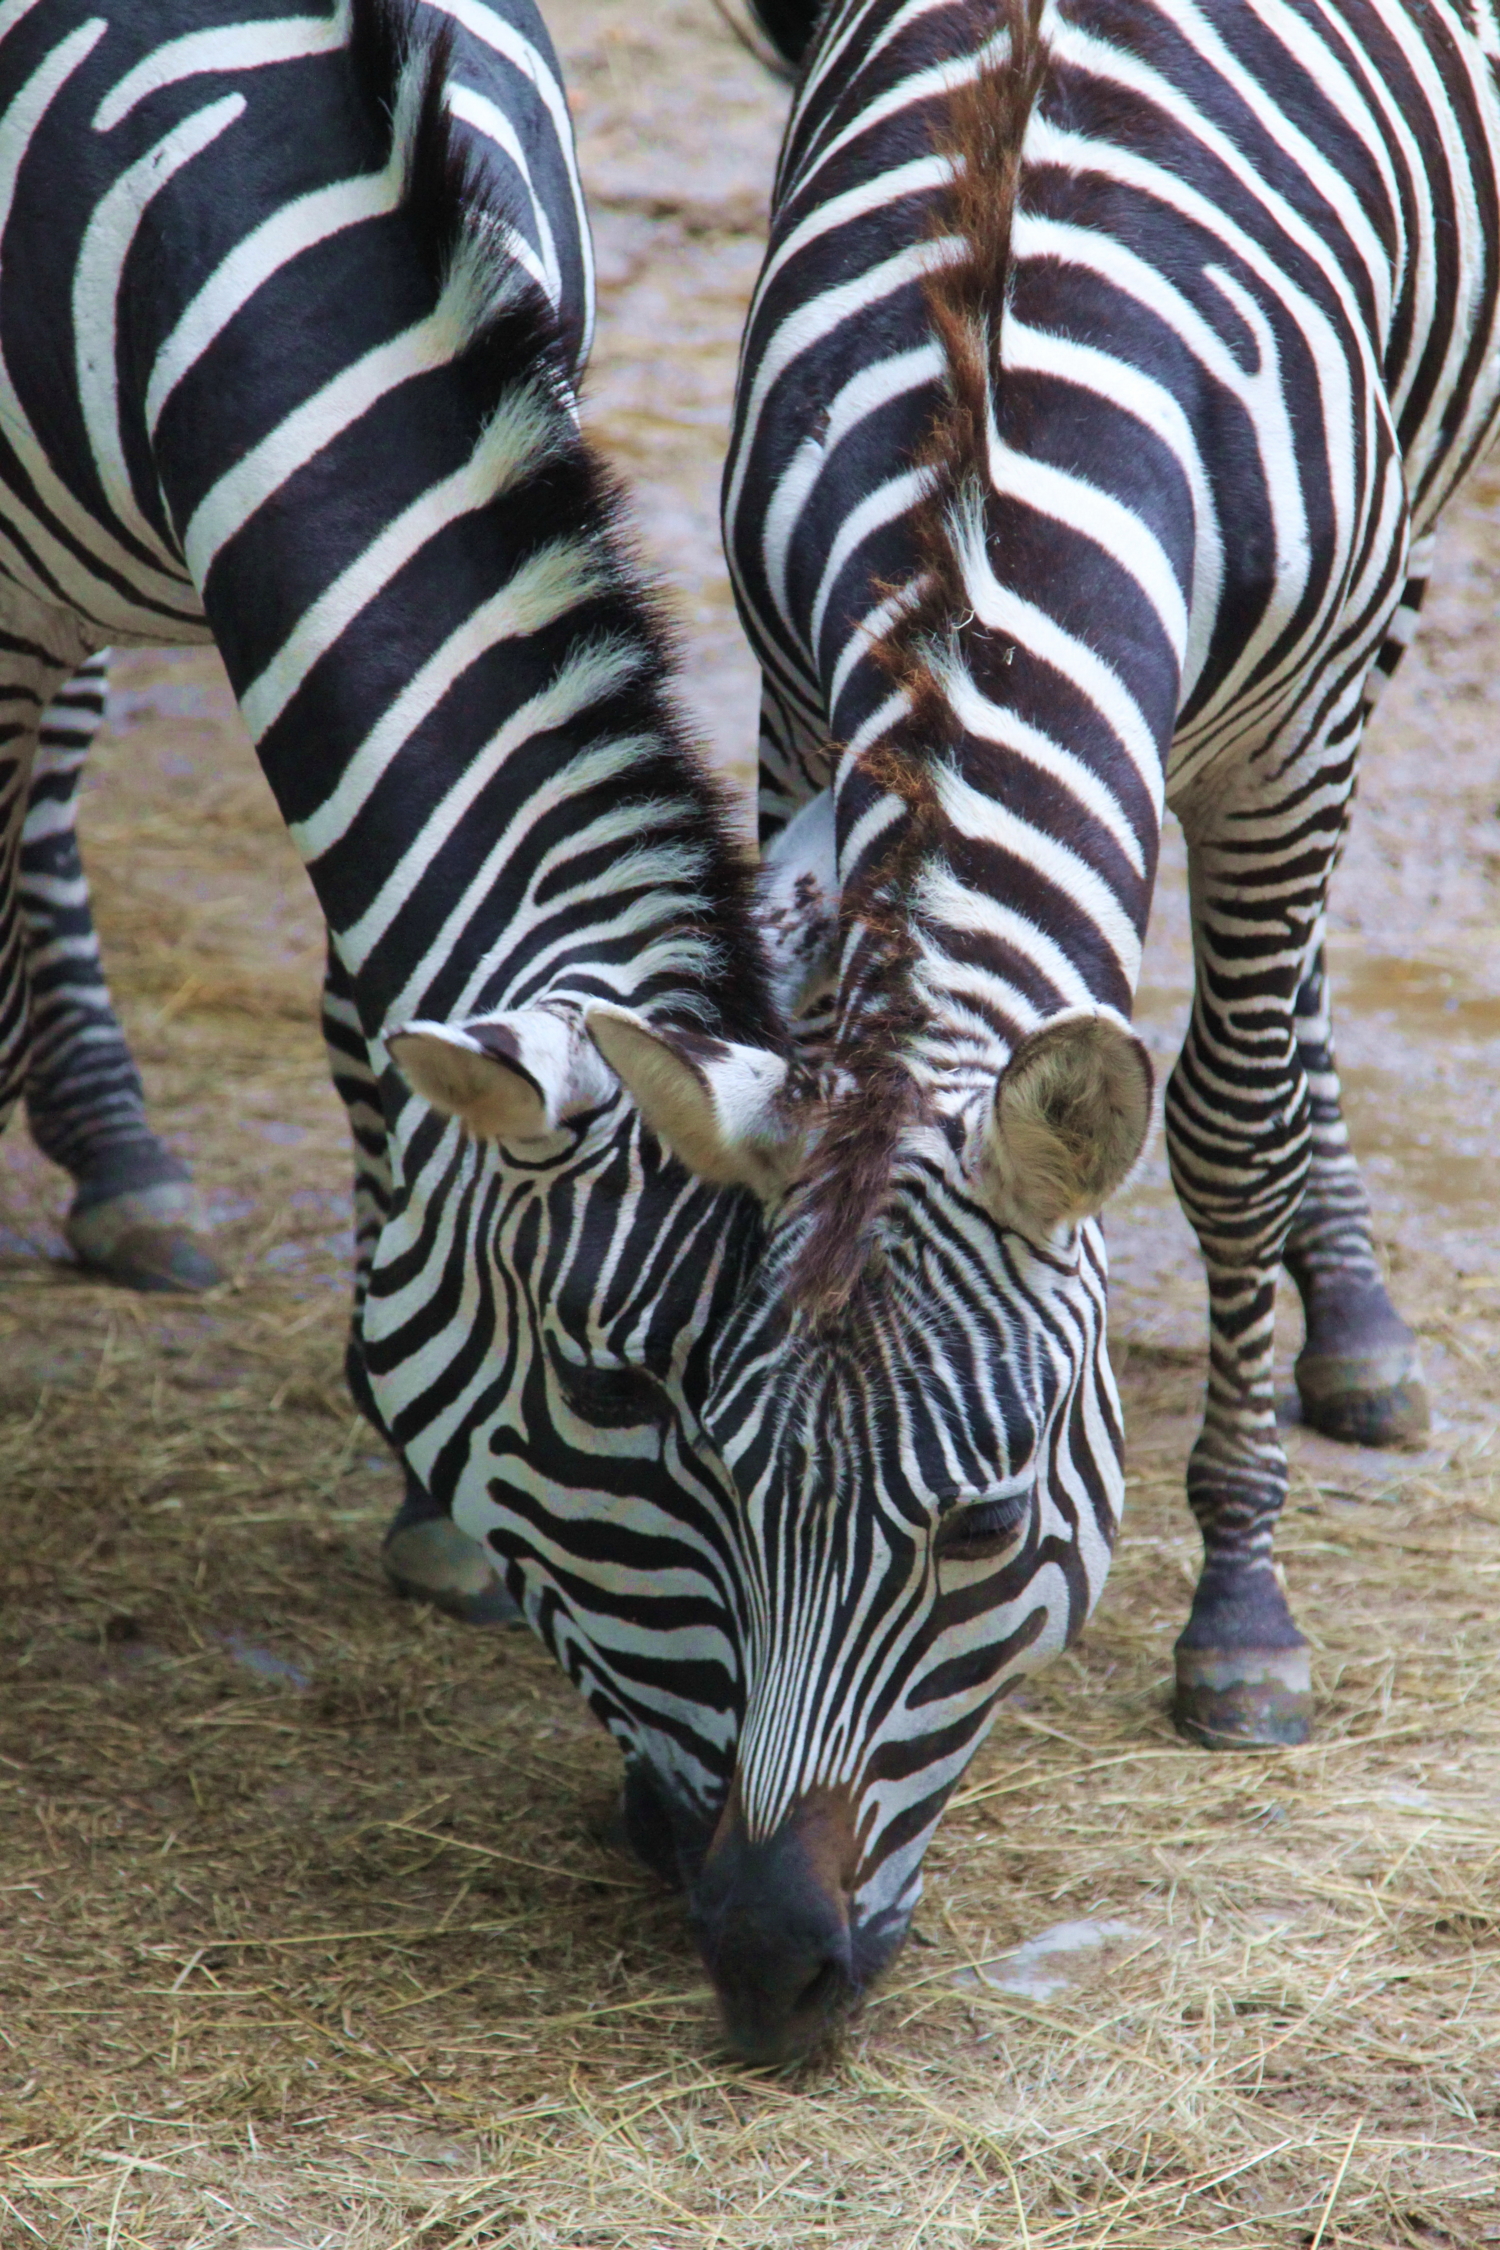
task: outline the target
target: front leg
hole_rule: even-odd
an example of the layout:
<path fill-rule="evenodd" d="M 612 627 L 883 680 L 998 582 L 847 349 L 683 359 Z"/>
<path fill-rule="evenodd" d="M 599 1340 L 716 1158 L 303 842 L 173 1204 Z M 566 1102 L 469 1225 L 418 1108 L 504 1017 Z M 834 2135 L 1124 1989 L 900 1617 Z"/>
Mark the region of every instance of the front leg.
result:
<path fill-rule="evenodd" d="M 1308 1185 L 1287 1241 L 1284 1261 L 1302 1299 L 1307 1337 L 1295 1371 L 1304 1421 L 1329 1437 L 1364 1445 L 1404 1444 L 1419 1440 L 1430 1427 L 1430 1410 L 1414 1336 L 1390 1302 L 1373 1244 L 1370 1203 L 1344 1127 L 1334 1052 L 1321 920 L 1296 1001 L 1297 1034 L 1311 1095 L 1311 1164 Z M 1434 561 L 1434 535 L 1412 540 L 1402 594 L 1364 687 L 1361 710 L 1366 721 L 1414 637 Z"/>
<path fill-rule="evenodd" d="M 345 1106 L 353 1142 L 354 1277 L 350 1332 L 345 1362 L 346 1380 L 356 1407 L 386 1444 L 393 1443 L 375 1404 L 364 1359 L 363 1317 L 375 1250 L 392 1202 L 392 1176 L 387 1131 L 377 1078 L 359 1018 L 352 981 L 330 941 L 326 956 L 321 1017 L 325 1048 L 334 1085 Z M 459 1530 L 392 1445 L 406 1479 L 403 1500 L 383 1534 L 381 1557 L 388 1584 L 402 1597 L 428 1603 L 462 1622 L 475 1625 L 513 1624 L 521 1617 L 486 1549 Z"/>
<path fill-rule="evenodd" d="M 1219 814 L 1213 840 L 1189 843 L 1197 988 L 1189 1032 L 1165 1099 L 1167 1140 L 1174 1185 L 1205 1256 L 1209 1297 L 1210 1349 L 1205 1420 L 1188 1466 L 1188 1496 L 1203 1536 L 1205 1558 L 1188 1625 L 1177 1643 L 1175 1719 L 1182 1732 L 1212 1747 L 1233 1748 L 1306 1741 L 1311 1727 L 1309 1655 L 1275 1571 L 1271 1541 L 1288 1483 L 1274 1400 L 1274 1323 L 1278 1267 L 1310 1173 L 1311 1103 L 1295 1022 L 1295 1000 L 1333 854 L 1334 834 L 1324 855 L 1301 830 L 1291 882 L 1273 816 L 1259 808 L 1241 820 Z"/>

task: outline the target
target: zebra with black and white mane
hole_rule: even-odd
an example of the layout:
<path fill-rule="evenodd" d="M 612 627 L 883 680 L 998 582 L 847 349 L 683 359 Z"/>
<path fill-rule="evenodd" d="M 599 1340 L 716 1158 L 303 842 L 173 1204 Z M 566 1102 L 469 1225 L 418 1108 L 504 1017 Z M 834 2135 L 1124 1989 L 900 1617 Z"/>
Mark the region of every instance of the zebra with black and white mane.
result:
<path fill-rule="evenodd" d="M 616 584 L 629 601 L 633 567 L 613 528 L 614 503 L 576 439 L 574 391 L 593 327 L 593 265 L 564 92 L 546 34 L 532 7 L 470 1 L 416 8 L 412 25 L 447 38 L 442 116 L 430 65 L 399 67 L 404 31 L 373 8 L 259 14 L 187 0 L 136 10 L 128 24 L 46 1 L 0 13 L 6 115 L 0 147 L 0 352 L 8 411 L 1 443 L 9 848 L 18 865 L 3 959 L 3 1096 L 8 1107 L 23 1064 L 32 1135 L 78 1184 L 67 1234 L 87 1264 L 135 1286 L 205 1287 L 220 1277 L 200 1232 L 187 1170 L 150 1129 L 140 1083 L 104 984 L 76 837 L 79 775 L 104 705 L 104 644 L 219 640 L 281 801 L 310 813 L 340 780 L 359 841 L 322 855 L 349 912 L 370 869 L 411 865 L 408 820 L 437 819 L 491 712 L 474 707 L 454 726 L 444 696 L 499 648 L 518 657 L 513 702 L 553 631 L 597 635 Z M 382 1119 L 347 961 L 334 947 L 325 995 L 324 1032 L 355 1131 L 358 1270 L 364 1274 L 389 1191 Z M 396 1580 L 482 1617 L 513 1611 L 492 1571 L 410 1481 L 386 1554 Z M 495 607 L 466 551 L 478 538 L 497 586 L 528 553 L 534 511 L 574 471 L 557 525 L 614 558 L 597 587 L 567 582 L 514 617 Z M 411 875 L 363 932 L 405 975 L 437 910 Z M 423 646 L 407 617 L 414 599 L 451 651 L 419 680 L 431 708 L 401 706 Z M 371 809 L 359 809 L 354 757 L 368 737 L 377 764 Z M 637 668 L 648 698 L 662 663 L 643 654 Z"/>
<path fill-rule="evenodd" d="M 356 1137 L 360 1290 L 392 1195 L 381 1035 L 390 1020 L 515 1009 L 487 1034 L 528 1068 L 563 1072 L 560 1106 L 624 1113 L 616 1085 L 578 1027 L 584 1001 L 605 997 L 741 1036 L 776 1038 L 744 858 L 672 703 L 670 646 L 621 524 L 615 488 L 578 429 L 576 382 L 592 323 L 592 269 L 564 96 L 543 27 L 528 0 L 450 0 L 402 14 L 371 4 L 249 18 L 212 0 L 168 0 L 113 22 L 63 0 L 0 15 L 0 689 L 9 721 L 0 778 L 9 878 L 0 897 L 0 1096 L 8 1109 L 27 1071 L 27 1020 L 45 1016 L 39 951 L 17 863 L 42 711 L 102 644 L 216 640 L 267 777 L 307 863 L 332 934 L 323 1026 Z M 360 1337 L 357 1301 L 351 1381 L 376 1418 Z M 604 1450 L 631 1452 L 608 1397 L 599 1405 Z M 709 1200 L 678 1172 L 664 1208 Z"/>

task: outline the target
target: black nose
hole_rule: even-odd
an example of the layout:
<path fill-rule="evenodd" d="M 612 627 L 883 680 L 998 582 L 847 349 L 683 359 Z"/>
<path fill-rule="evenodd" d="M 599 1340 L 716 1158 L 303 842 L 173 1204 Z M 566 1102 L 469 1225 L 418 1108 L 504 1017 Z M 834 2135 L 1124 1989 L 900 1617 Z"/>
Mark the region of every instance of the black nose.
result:
<path fill-rule="evenodd" d="M 857 1995 L 846 1896 L 804 1823 L 795 1816 L 768 1838 L 752 1841 L 738 1821 L 720 1831 L 693 1892 L 691 1914 L 700 1949 L 716 1988 L 729 2044 L 741 2061 L 761 2065 L 784 2064 L 807 2054 L 847 2010 Z"/>

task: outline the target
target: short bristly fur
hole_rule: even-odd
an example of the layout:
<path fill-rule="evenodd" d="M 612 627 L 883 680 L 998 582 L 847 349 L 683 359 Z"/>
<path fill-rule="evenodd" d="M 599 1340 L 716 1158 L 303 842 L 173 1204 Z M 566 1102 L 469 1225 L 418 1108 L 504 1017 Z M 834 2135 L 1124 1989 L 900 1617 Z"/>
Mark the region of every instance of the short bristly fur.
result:
<path fill-rule="evenodd" d="M 966 601 L 957 545 L 957 516 L 986 490 L 987 434 L 1025 131 L 1045 78 L 1048 52 L 1040 31 L 1042 0 L 1003 0 L 978 71 L 953 92 L 934 140 L 953 168 L 931 227 L 936 250 L 923 290 L 933 332 L 943 351 L 946 396 L 917 459 L 928 489 L 910 521 L 917 567 L 916 586 L 872 654 L 905 699 L 901 720 L 857 760 L 861 775 L 902 802 L 903 815 L 872 867 L 847 888 L 843 904 L 844 986 L 833 1064 L 838 1092 L 828 1106 L 804 1203 L 809 1224 L 788 1283 L 790 1301 L 813 1321 L 827 1321 L 846 1304 L 868 1262 L 902 1132 L 918 1112 L 918 1092 L 908 1059 L 927 1018 L 912 975 L 921 944 L 913 903 L 922 870 L 943 845 L 932 771 L 958 733 L 932 657 L 962 632 Z"/>

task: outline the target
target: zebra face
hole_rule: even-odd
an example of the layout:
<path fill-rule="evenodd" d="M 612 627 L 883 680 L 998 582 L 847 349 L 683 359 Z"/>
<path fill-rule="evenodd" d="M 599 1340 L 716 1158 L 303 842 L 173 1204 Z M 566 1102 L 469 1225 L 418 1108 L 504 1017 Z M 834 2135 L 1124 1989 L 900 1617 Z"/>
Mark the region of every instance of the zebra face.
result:
<path fill-rule="evenodd" d="M 999 1079 L 944 1108 L 930 1100 L 898 1142 L 879 1212 L 849 1290 L 836 1305 L 805 1303 L 796 1286 L 818 1218 L 813 1191 L 828 1111 L 801 1112 L 774 1057 L 661 1029 L 624 1010 L 599 1008 L 588 1016 L 590 1033 L 659 1136 L 704 1178 L 756 1187 L 770 1218 L 763 1256 L 716 1337 L 702 1425 L 738 1496 L 745 1698 L 731 1791 L 692 1888 L 691 1911 L 733 2046 L 748 2060 L 781 2062 L 809 2048 L 895 1953 L 919 1896 L 924 1849 L 1005 1688 L 1076 1635 L 1102 1587 L 1122 1493 L 1120 1413 L 1105 1349 L 1105 1255 L 1094 1213 L 1138 1159 L 1150 1117 L 1151 1070 L 1143 1047 L 1118 1017 L 1091 1010 L 1056 1016 L 1021 1042 Z"/>

